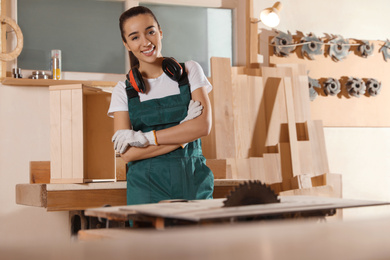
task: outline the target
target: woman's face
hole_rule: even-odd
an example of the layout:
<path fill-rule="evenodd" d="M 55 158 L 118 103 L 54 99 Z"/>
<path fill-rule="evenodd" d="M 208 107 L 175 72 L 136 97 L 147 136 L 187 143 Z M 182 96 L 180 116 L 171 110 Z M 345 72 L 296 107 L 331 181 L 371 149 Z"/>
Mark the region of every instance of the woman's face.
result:
<path fill-rule="evenodd" d="M 124 44 L 128 51 L 132 51 L 135 56 L 137 57 L 141 64 L 144 62 L 149 63 L 153 63 L 157 57 L 161 57 L 161 51 L 162 45 L 161 41 L 162 37 L 162 32 L 159 28 L 157 23 L 151 15 L 147 14 L 141 14 L 130 18 L 125 21 L 123 25 L 124 36 L 126 40 Z"/>

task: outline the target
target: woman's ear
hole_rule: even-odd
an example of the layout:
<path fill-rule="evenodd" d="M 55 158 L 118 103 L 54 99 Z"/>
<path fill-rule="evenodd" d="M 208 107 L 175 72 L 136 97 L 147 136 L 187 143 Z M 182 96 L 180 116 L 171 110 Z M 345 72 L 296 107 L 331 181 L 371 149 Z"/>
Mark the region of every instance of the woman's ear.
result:
<path fill-rule="evenodd" d="M 127 42 L 122 41 L 123 43 L 123 44 L 128 51 L 131 51 L 130 47 L 128 46 Z"/>

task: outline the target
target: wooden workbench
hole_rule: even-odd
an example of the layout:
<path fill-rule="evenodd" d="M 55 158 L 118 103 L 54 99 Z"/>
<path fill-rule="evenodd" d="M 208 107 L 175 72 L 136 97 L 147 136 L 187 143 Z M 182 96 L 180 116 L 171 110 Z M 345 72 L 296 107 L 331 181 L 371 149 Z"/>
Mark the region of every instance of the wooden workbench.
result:
<path fill-rule="evenodd" d="M 104 182 L 96 183 L 74 184 L 20 184 L 16 185 L 16 203 L 23 205 L 41 207 L 45 208 L 49 211 L 63 211 L 82 210 L 89 208 L 101 207 L 105 205 L 117 206 L 126 205 L 126 181 L 121 181 L 119 182 Z M 223 198 L 236 186 L 245 181 L 246 180 L 214 180 L 214 198 Z"/>

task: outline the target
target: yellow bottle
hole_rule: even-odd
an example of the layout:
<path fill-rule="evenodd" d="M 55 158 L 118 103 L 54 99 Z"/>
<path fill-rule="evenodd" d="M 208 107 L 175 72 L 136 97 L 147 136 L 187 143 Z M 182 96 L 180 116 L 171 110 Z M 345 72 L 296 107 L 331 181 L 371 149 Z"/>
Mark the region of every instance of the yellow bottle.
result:
<path fill-rule="evenodd" d="M 60 80 L 61 78 L 62 67 L 61 60 L 61 50 L 52 50 L 51 53 L 51 66 L 52 78 L 55 80 Z"/>

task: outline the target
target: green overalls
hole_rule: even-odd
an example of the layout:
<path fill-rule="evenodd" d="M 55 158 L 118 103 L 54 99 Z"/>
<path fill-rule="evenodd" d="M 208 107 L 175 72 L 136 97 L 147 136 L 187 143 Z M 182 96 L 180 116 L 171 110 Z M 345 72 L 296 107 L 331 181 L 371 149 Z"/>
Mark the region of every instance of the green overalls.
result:
<path fill-rule="evenodd" d="M 179 199 L 195 200 L 196 199 L 212 199 L 214 178 L 212 171 L 205 165 L 206 160 L 202 154 L 201 143 L 201 139 L 189 143 L 184 149 L 179 148 L 167 154 L 147 159 L 130 162 L 128 163 L 127 182 L 127 205 L 151 203 L 156 203 L 162 200 Z M 133 89 L 128 81 L 126 81 L 126 89 L 128 96 L 128 110 L 132 126 L 135 131 L 139 130 L 146 132 L 153 130 L 160 130 L 174 126 L 184 119 L 187 114 L 188 107 L 191 96 L 189 84 L 187 76 L 185 72 L 184 64 L 180 64 L 183 66 L 183 75 L 179 81 L 180 94 L 157 99 L 140 102 L 137 92 Z"/>

